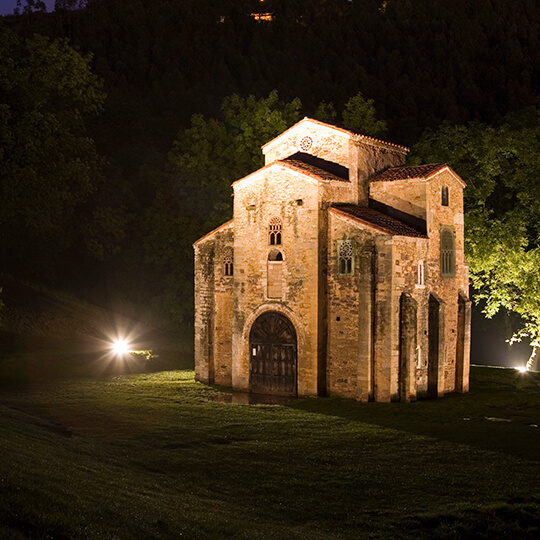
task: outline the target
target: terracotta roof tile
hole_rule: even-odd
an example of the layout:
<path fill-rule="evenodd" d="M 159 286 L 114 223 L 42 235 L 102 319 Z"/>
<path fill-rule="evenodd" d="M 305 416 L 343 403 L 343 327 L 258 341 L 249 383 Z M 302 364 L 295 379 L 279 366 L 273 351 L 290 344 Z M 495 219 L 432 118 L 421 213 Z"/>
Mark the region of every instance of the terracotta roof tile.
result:
<path fill-rule="evenodd" d="M 327 181 L 333 181 L 348 182 L 349 180 L 340 177 L 336 175 L 312 165 L 296 159 L 292 159 L 288 158 L 277 162 L 280 163 L 294 170 L 301 172 L 306 173 L 315 178 Z"/>
<path fill-rule="evenodd" d="M 283 159 L 287 161 L 294 160 L 300 161 L 308 165 L 310 165 L 339 177 L 341 180 L 349 180 L 349 169 L 346 167 L 337 163 L 329 161 L 311 154 L 303 152 L 297 152 L 294 154 Z"/>
<path fill-rule="evenodd" d="M 336 204 L 330 208 L 364 223 L 372 226 L 390 234 L 400 236 L 407 236 L 423 238 L 428 238 L 425 234 L 417 230 L 395 218 L 384 214 L 378 211 L 368 207 L 363 207 L 351 204 Z"/>
<path fill-rule="evenodd" d="M 416 178 L 426 178 L 448 166 L 443 163 L 437 163 L 435 164 L 429 164 L 417 166 L 405 167 L 394 167 L 387 170 L 372 177 L 369 181 L 389 181 L 402 180 Z"/>

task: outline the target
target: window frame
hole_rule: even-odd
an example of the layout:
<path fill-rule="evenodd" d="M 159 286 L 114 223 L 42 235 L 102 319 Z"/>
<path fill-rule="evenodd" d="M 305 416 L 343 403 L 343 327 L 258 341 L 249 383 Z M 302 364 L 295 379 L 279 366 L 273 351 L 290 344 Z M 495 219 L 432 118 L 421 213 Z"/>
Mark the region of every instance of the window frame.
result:
<path fill-rule="evenodd" d="M 223 269 L 223 275 L 226 277 L 232 277 L 234 274 L 234 259 L 232 250 L 227 250 L 224 254 L 222 259 Z"/>
<path fill-rule="evenodd" d="M 441 189 L 441 206 L 449 207 L 449 190 L 448 186 L 444 185 L 443 185 Z"/>
<path fill-rule="evenodd" d="M 279 217 L 274 217 L 270 219 L 268 227 L 268 244 L 271 246 L 282 246 L 282 234 L 283 230 L 282 221 Z"/>
<path fill-rule="evenodd" d="M 356 244 L 354 238 L 349 238 L 347 239 L 341 239 L 336 241 L 336 273 L 341 276 L 350 276 L 355 274 L 355 248 Z M 350 255 L 344 257 L 343 253 L 345 249 L 350 250 Z M 345 271 L 342 271 L 343 264 L 345 267 Z"/>
<path fill-rule="evenodd" d="M 448 226 L 441 226 L 440 231 L 439 247 L 440 255 L 440 274 L 442 278 L 456 278 L 456 245 L 455 228 Z M 451 240 L 452 244 L 451 248 L 443 248 L 443 240 L 448 237 Z"/>

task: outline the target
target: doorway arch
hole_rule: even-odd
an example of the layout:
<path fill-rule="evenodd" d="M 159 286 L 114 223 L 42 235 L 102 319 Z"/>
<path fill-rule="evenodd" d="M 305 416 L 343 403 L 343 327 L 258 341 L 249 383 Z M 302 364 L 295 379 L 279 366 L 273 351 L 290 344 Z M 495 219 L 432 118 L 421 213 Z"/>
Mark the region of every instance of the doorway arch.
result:
<path fill-rule="evenodd" d="M 273 311 L 266 311 L 255 320 L 251 328 L 249 337 L 250 367 L 249 383 L 251 392 L 293 396 L 297 396 L 297 335 L 293 324 L 286 316 L 279 312 Z"/>

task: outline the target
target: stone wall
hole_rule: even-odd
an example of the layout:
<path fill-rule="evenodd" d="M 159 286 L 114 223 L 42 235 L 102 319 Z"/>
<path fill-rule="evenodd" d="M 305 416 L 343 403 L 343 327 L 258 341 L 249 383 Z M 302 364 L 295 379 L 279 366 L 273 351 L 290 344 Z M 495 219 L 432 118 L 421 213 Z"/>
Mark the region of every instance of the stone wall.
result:
<path fill-rule="evenodd" d="M 232 307 L 233 277 L 225 275 L 224 262 L 226 256 L 233 252 L 233 230 L 232 221 L 195 243 L 195 366 L 196 378 L 202 382 L 226 385 L 231 385 L 232 361 Z"/>
<path fill-rule="evenodd" d="M 318 185 L 284 169 L 270 168 L 248 181 L 235 184 L 234 216 L 234 252 L 235 262 L 233 318 L 233 356 L 236 360 L 233 369 L 233 388 L 240 390 L 249 390 L 249 332 L 256 317 L 265 310 L 274 310 L 282 312 L 292 321 L 298 335 L 298 395 L 316 395 L 320 359 L 319 350 L 319 276 L 321 269 L 318 261 L 321 212 L 320 189 Z M 282 255 L 282 294 L 280 298 L 268 298 L 267 270 L 269 252 L 279 250 Z M 270 246 L 268 230 L 270 220 L 275 217 L 282 219 L 282 246 Z"/>

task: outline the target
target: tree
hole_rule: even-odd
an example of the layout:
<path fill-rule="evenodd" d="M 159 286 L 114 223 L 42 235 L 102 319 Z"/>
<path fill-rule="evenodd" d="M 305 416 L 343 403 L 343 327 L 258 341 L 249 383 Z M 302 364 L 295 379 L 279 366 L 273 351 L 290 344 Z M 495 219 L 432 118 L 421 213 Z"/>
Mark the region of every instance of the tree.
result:
<path fill-rule="evenodd" d="M 387 130 L 386 121 L 376 120 L 376 113 L 373 99 L 366 100 L 360 92 L 349 99 L 344 108 L 342 116 L 344 126 L 348 128 L 362 131 L 373 136 L 384 136 Z"/>
<path fill-rule="evenodd" d="M 470 265 L 470 273 L 476 301 L 482 303 L 486 317 L 493 317 L 501 308 L 516 313 L 523 319 L 523 328 L 512 337 L 513 341 L 529 338 L 532 350 L 527 366 L 531 368 L 535 365 L 537 353 L 540 346 L 540 224 L 537 215 L 540 198 L 540 157 L 537 150 L 540 143 L 540 111 L 533 108 L 506 117 L 500 125 L 494 127 L 476 123 L 465 126 L 442 126 L 437 132 L 427 132 L 414 148 L 413 163 L 446 161 L 469 185 L 465 191 L 466 233 L 466 255 Z"/>
<path fill-rule="evenodd" d="M 256 99 L 253 95 L 246 98 L 237 95 L 233 95 L 224 99 L 221 106 L 221 118 L 207 120 L 201 115 L 193 115 L 190 128 L 180 133 L 168 157 L 170 174 L 177 178 L 176 186 L 177 194 L 186 205 L 186 210 L 194 216 L 208 219 L 211 227 L 217 225 L 230 217 L 230 200 L 231 190 L 230 186 L 233 181 L 261 167 L 264 161 L 260 148 L 264 144 L 288 128 L 299 119 L 300 100 L 296 99 L 288 103 L 281 102 L 276 91 L 272 91 L 267 98 Z"/>
<path fill-rule="evenodd" d="M 38 35 L 24 41 L 5 29 L 0 33 L 0 161 L 0 256 L 3 266 L 13 270 L 33 268 L 38 275 L 48 263 L 53 264 L 54 255 L 85 239 L 81 237 L 92 219 L 91 210 L 85 206 L 96 189 L 101 176 L 102 160 L 96 151 L 94 142 L 86 133 L 85 118 L 100 111 L 104 98 L 100 81 L 90 70 L 90 58 L 83 56 L 62 40 L 53 41 Z"/>
<path fill-rule="evenodd" d="M 318 120 L 328 123 L 334 123 L 336 119 L 337 115 L 335 108 L 333 103 L 320 102 L 315 111 L 313 117 Z"/>
<path fill-rule="evenodd" d="M 16 6 L 14 10 L 14 15 L 18 15 L 23 14 L 29 16 L 34 12 L 46 12 L 47 8 L 45 2 L 42 0 L 25 0 L 25 4 L 23 8 L 22 4 L 22 0 L 17 0 Z"/>
<path fill-rule="evenodd" d="M 299 120 L 300 101 L 296 99 L 288 103 L 279 100 L 277 92 L 273 90 L 267 98 L 243 97 L 236 95 L 225 98 L 222 103 L 220 118 L 207 120 L 201 115 L 193 116 L 190 128 L 180 133 L 169 155 L 168 179 L 160 185 L 152 206 L 147 213 L 144 225 L 144 243 L 147 271 L 157 286 L 154 292 L 154 306 L 174 321 L 190 324 L 192 320 L 193 276 L 193 260 L 192 243 L 205 233 L 231 218 L 231 183 L 261 167 L 264 163 L 260 147 Z"/>

